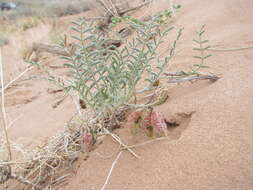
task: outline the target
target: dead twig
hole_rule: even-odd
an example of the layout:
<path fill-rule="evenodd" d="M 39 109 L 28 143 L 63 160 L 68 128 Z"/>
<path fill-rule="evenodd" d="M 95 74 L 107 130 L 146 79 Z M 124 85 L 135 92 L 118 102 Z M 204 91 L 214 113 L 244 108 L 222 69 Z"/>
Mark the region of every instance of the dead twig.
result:
<path fill-rule="evenodd" d="M 2 93 L 2 90 L 6 90 L 7 89 L 15 82 L 19 79 L 29 71 L 33 69 L 33 68 L 34 67 L 30 66 L 28 67 L 21 73 L 7 84 L 6 84 L 4 87 L 2 83 L 1 87 L 2 85 L 2 89 L 0 90 Z"/>
<path fill-rule="evenodd" d="M 106 12 L 103 18 L 103 19 L 100 20 L 100 27 L 105 28 L 108 26 L 111 21 L 111 18 L 114 16 L 122 16 L 127 13 L 137 10 L 151 3 L 154 0 L 150 0 L 142 3 L 134 7 L 128 8 L 124 8 L 116 6 L 109 7 L 105 4 L 103 0 L 96 0 L 97 2 L 98 3 L 104 8 Z M 116 9 L 116 13 L 115 11 L 114 9 Z"/>
<path fill-rule="evenodd" d="M 114 12 L 109 8 L 108 7 L 104 1 L 102 0 L 96 0 L 97 3 L 101 5 L 104 9 L 106 12 L 107 10 L 107 15 L 109 13 L 111 15 L 117 14 Z"/>
<path fill-rule="evenodd" d="M 55 102 L 52 106 L 53 109 L 54 107 L 54 109 L 58 107 L 66 98 L 67 96 L 66 95 L 64 96 L 59 100 Z"/>
<path fill-rule="evenodd" d="M 134 11 L 143 7 L 151 3 L 153 0 L 149 0 L 149 1 L 142 3 L 139 5 L 138 6 L 123 10 L 118 13 L 121 15 L 126 14 L 126 13 Z"/>
<path fill-rule="evenodd" d="M 105 189 L 107 184 L 108 184 L 111 174 L 115 166 L 115 165 L 119 159 L 122 153 L 122 152 L 121 150 L 112 164 L 111 168 L 108 174 L 105 182 L 101 189 L 102 190 L 104 190 Z"/>
<path fill-rule="evenodd" d="M 52 181 L 51 185 L 56 185 L 60 183 L 65 181 L 67 177 L 68 177 L 72 174 L 68 174 L 64 175 L 58 178 L 53 181 Z"/>
<path fill-rule="evenodd" d="M 30 161 L 1 161 L 0 164 L 2 166 L 6 166 L 4 165 L 8 166 L 15 165 L 21 165 L 26 164 Z"/>
<path fill-rule="evenodd" d="M 170 78 L 168 82 L 169 83 L 178 83 L 187 82 L 191 82 L 199 80 L 212 80 L 210 81 L 214 82 L 221 78 L 215 75 L 202 74 L 190 75 L 182 71 L 180 72 L 169 73 L 169 72 L 163 74 L 169 77 Z"/>
<path fill-rule="evenodd" d="M 20 176 L 13 174 L 11 174 L 10 177 L 10 179 L 13 179 L 18 181 L 26 185 L 29 185 L 33 187 L 33 189 L 39 190 L 43 189 L 39 187 L 35 187 L 35 184 L 34 184 L 28 180 Z"/>
<path fill-rule="evenodd" d="M 185 72 L 181 71 L 179 72 L 167 72 L 163 74 L 170 77 L 183 76 L 187 76 L 189 75 Z"/>
<path fill-rule="evenodd" d="M 216 76 L 207 75 L 203 75 L 201 76 L 191 76 L 183 78 L 173 79 L 172 79 L 167 82 L 172 83 L 180 83 L 189 81 L 190 82 L 200 80 L 207 80 L 207 79 L 212 81 L 213 82 L 218 80 L 220 78 Z"/>
<path fill-rule="evenodd" d="M 234 51 L 245 50 L 249 49 L 253 49 L 253 46 L 249 46 L 247 47 L 232 48 L 222 49 L 210 48 L 206 50 L 208 51 L 214 51 L 219 52 Z"/>
<path fill-rule="evenodd" d="M 147 144 L 152 143 L 158 141 L 164 140 L 168 140 L 168 138 L 166 137 L 162 137 L 160 138 L 159 138 L 152 140 L 141 143 L 134 145 L 130 146 L 122 147 L 121 151 L 119 152 L 116 158 L 112 164 L 111 168 L 108 174 L 105 182 L 102 188 L 100 189 L 103 190 L 106 188 L 106 187 L 108 183 L 113 170 L 120 157 L 122 153 L 122 150 L 131 149 L 129 148 L 134 148 L 146 145 Z"/>
<path fill-rule="evenodd" d="M 7 130 L 13 126 L 15 122 L 17 122 L 23 115 L 22 114 L 20 115 L 8 124 Z"/>
<path fill-rule="evenodd" d="M 105 128 L 105 130 L 104 128 L 105 132 L 111 136 L 113 136 L 111 137 L 117 141 L 117 142 L 127 150 L 134 156 L 139 159 L 140 159 L 140 156 L 139 156 L 126 145 L 125 145 L 117 135 L 112 133 L 108 130 Z"/>
<path fill-rule="evenodd" d="M 7 129 L 8 125 L 7 121 L 7 117 L 5 107 L 5 103 L 4 84 L 3 70 L 2 57 L 2 50 L 0 47 L 0 68 L 1 82 L 2 88 L 3 86 L 1 93 L 1 104 L 2 102 L 1 110 L 3 121 L 3 129 L 5 136 L 6 143 L 6 147 L 8 152 L 8 161 L 11 161 L 12 159 L 12 155 L 10 145 Z"/>

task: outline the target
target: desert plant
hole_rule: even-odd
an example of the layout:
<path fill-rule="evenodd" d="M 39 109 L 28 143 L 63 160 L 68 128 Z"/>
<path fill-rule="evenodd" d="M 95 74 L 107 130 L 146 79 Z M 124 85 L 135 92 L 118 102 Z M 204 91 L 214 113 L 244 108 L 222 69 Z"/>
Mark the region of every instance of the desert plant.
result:
<path fill-rule="evenodd" d="M 167 9 L 157 14 L 152 17 L 152 22 L 159 24 L 165 24 L 167 23 L 169 18 L 173 18 L 172 17 L 173 12 L 171 10 L 167 10 Z M 115 27 L 118 23 L 125 22 L 129 22 L 129 20 L 133 22 L 139 23 L 143 22 L 130 16 L 113 16 L 111 19 L 110 27 Z M 181 5 L 177 5 L 173 7 L 177 10 L 181 8 Z"/>
<path fill-rule="evenodd" d="M 190 81 L 190 82 L 198 80 L 209 80 L 213 82 L 221 78 L 217 76 L 212 74 L 208 74 L 200 72 L 201 69 L 210 67 L 206 65 L 206 59 L 213 55 L 205 53 L 211 48 L 209 45 L 205 45 L 210 41 L 203 39 L 203 35 L 205 32 L 205 25 L 202 25 L 200 29 L 196 32 L 198 38 L 193 40 L 198 46 L 199 47 L 194 47 L 193 50 L 199 52 L 199 54 L 194 56 L 192 56 L 200 61 L 201 62 L 197 64 L 193 64 L 190 68 L 190 71 L 170 72 L 166 72 L 165 75 L 170 79 L 169 82 L 172 83 L 178 83 Z"/>
<path fill-rule="evenodd" d="M 192 68 L 191 66 L 191 71 L 193 74 L 197 74 L 200 69 L 203 68 L 208 68 L 207 64 L 206 66 L 205 64 L 205 60 L 211 56 L 211 54 L 206 54 L 206 50 L 207 52 L 210 47 L 209 45 L 204 45 L 209 42 L 208 40 L 204 40 L 203 37 L 204 32 L 205 34 L 205 25 L 202 25 L 199 31 L 196 31 L 196 33 L 198 37 L 198 39 L 193 39 L 193 41 L 200 47 L 196 47 L 192 49 L 199 52 L 199 55 L 196 55 L 193 57 L 201 61 L 200 62 L 199 64 L 194 64 Z"/>
<path fill-rule="evenodd" d="M 136 134 L 139 130 L 144 131 L 145 134 L 150 137 L 154 137 L 159 135 L 159 136 L 163 133 L 165 133 L 166 136 L 167 123 L 166 125 L 165 119 L 160 112 L 159 112 L 155 110 L 151 107 L 147 108 L 146 108 L 133 111 L 128 117 L 127 120 L 127 125 L 130 129 L 132 133 L 132 134 Z"/>
<path fill-rule="evenodd" d="M 169 10 L 165 10 L 161 12 L 157 15 L 154 17 L 154 21 L 161 24 L 163 23 L 167 23 L 168 19 L 172 17 L 175 11 L 178 11 L 181 7 L 181 5 L 177 5 L 173 6 L 173 9 Z"/>
<path fill-rule="evenodd" d="M 72 74 L 70 78 L 64 81 L 61 77 L 54 76 L 47 70 L 47 79 L 62 87 L 68 92 L 73 92 L 77 94 L 79 98 L 85 102 L 87 106 L 97 113 L 108 113 L 113 112 L 123 105 L 129 102 L 136 92 L 136 88 L 144 76 L 146 83 L 145 89 L 157 88 L 156 83 L 162 75 L 169 61 L 174 55 L 176 44 L 181 35 L 182 29 L 179 30 L 177 37 L 166 57 L 160 57 L 157 52 L 158 47 L 163 43 L 163 39 L 173 27 L 161 32 L 159 24 L 152 22 L 142 22 L 138 20 L 129 20 L 129 24 L 136 30 L 136 37 L 130 41 L 123 47 L 118 49 L 113 45 L 109 45 L 111 40 L 103 35 L 93 24 L 86 21 L 87 20 L 83 18 L 73 23 L 72 29 L 77 33 L 72 37 L 77 41 L 70 48 L 63 44 L 62 48 L 68 52 L 69 56 L 61 57 L 66 61 L 65 65 Z M 42 67 L 40 64 L 36 63 L 37 66 Z"/>

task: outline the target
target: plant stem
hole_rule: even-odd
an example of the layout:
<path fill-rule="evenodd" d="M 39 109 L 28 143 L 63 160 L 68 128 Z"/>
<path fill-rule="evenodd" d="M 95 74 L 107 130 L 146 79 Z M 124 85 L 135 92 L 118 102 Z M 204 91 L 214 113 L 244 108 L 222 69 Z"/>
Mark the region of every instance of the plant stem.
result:
<path fill-rule="evenodd" d="M 219 51 L 223 52 L 230 51 L 236 51 L 249 49 L 253 49 L 253 46 L 247 46 L 249 47 L 245 47 L 233 48 L 223 49 L 209 48 L 208 51 Z"/>
<path fill-rule="evenodd" d="M 122 153 L 122 151 L 120 151 L 117 156 L 112 165 L 110 170 L 108 174 L 105 182 L 102 188 L 100 189 L 103 190 L 105 189 L 107 184 L 108 184 L 111 174 L 115 166 L 115 165 L 119 159 Z"/>
<path fill-rule="evenodd" d="M 6 146 L 8 153 L 8 161 L 11 161 L 12 160 L 12 156 L 11 151 L 9 139 L 7 131 L 7 125 L 8 127 L 7 120 L 7 119 L 5 107 L 5 101 L 4 90 L 5 92 L 4 83 L 3 71 L 2 58 L 2 50 L 0 47 L 0 68 L 1 82 L 2 88 L 3 86 L 1 93 L 1 111 L 3 119 L 3 129 L 5 136 L 6 142 Z"/>
<path fill-rule="evenodd" d="M 21 73 L 7 84 L 4 86 L 0 85 L 2 86 L 2 89 L 6 90 L 8 88 L 15 82 L 19 79 L 25 74 L 29 71 L 35 67 L 28 66 L 30 67 L 28 67 Z M 1 89 L 0 91 L 2 91 Z"/>

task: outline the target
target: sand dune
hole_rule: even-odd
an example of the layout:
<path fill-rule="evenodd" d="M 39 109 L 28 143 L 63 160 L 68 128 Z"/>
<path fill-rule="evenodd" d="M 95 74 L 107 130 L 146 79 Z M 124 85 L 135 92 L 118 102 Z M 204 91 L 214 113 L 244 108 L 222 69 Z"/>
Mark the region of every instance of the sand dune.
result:
<path fill-rule="evenodd" d="M 169 101 L 158 108 L 164 115 L 194 112 L 188 126 L 181 130 L 180 138 L 175 138 L 170 141 L 159 142 L 141 147 L 134 150 L 142 157 L 139 161 L 127 152 L 123 152 L 112 173 L 107 189 L 151 189 L 196 190 L 200 189 L 221 190 L 248 190 L 253 189 L 253 121 L 252 117 L 253 109 L 253 91 L 252 82 L 253 78 L 252 49 L 240 51 L 228 52 L 216 52 L 210 60 L 212 71 L 221 74 L 222 78 L 215 83 L 201 82 L 171 87 Z M 192 53 L 189 49 L 192 44 L 191 40 L 195 30 L 202 24 L 207 24 L 207 30 L 206 35 L 214 47 L 221 48 L 252 46 L 253 3 L 249 0 L 225 0 L 221 1 L 193 0 L 186 1 L 175 1 L 182 4 L 182 12 L 178 14 L 175 23 L 176 27 L 185 26 L 183 40 L 179 46 L 180 52 L 176 60 L 170 67 L 171 69 L 178 68 L 186 68 L 190 65 L 188 57 Z M 108 137 L 103 144 L 92 153 L 88 161 L 82 163 L 76 175 L 65 189 L 101 189 L 112 163 L 116 156 L 105 160 L 99 157 L 96 153 L 101 152 L 108 155 L 117 149 L 117 144 Z M 134 144 L 128 131 L 122 129 L 117 132 L 128 144 Z"/>
<path fill-rule="evenodd" d="M 169 100 L 164 104 L 155 108 L 163 113 L 165 117 L 175 116 L 180 118 L 180 125 L 168 131 L 170 140 L 164 141 L 159 141 L 134 149 L 142 159 L 136 159 L 129 152 L 124 151 L 116 164 L 106 189 L 111 190 L 202 190 L 253 190 L 253 96 L 253 48 L 239 51 L 224 51 L 210 52 L 214 55 L 208 61 L 209 71 L 219 75 L 221 79 L 214 83 L 203 81 L 178 85 L 168 85 L 169 91 Z M 182 4 L 182 8 L 173 19 L 173 24 L 176 29 L 184 27 L 183 36 L 179 43 L 176 57 L 168 67 L 168 71 L 176 71 L 189 68 L 193 63 L 192 39 L 196 31 L 201 25 L 206 24 L 206 30 L 205 37 L 210 40 L 210 44 L 213 48 L 220 49 L 253 46 L 253 4 L 251 0 L 175 0 L 175 3 Z M 11 139 L 24 143 L 27 147 L 34 146 L 57 132 L 71 116 L 75 109 L 70 99 L 68 99 L 55 109 L 51 108 L 53 104 L 62 97 L 62 93 L 51 94 L 46 90 L 51 87 L 45 82 L 37 81 L 19 81 L 15 87 L 6 90 L 6 104 L 9 120 L 20 117 L 9 131 Z M 79 160 L 77 173 L 69 179 L 68 184 L 59 188 L 66 190 L 84 190 L 101 189 L 117 153 L 107 159 L 101 158 L 101 155 L 110 155 L 117 150 L 118 144 L 109 137 L 105 137 L 102 144 L 95 150 L 91 152 L 88 161 Z M 167 1 L 156 1 L 153 7 L 143 8 L 133 15 L 139 17 L 170 7 Z M 125 127 L 114 131 L 128 144 L 134 144 L 145 139 L 133 137 Z M 13 68 L 17 70 L 25 64 L 12 67 L 17 61 L 12 59 L 14 52 L 9 51 L 10 47 L 4 50 L 4 63 L 9 73 Z M 50 57 L 45 60 L 45 64 L 62 64 L 54 57 Z M 168 44 L 176 33 L 168 36 Z M 43 28 L 43 31 L 48 32 L 48 28 Z"/>

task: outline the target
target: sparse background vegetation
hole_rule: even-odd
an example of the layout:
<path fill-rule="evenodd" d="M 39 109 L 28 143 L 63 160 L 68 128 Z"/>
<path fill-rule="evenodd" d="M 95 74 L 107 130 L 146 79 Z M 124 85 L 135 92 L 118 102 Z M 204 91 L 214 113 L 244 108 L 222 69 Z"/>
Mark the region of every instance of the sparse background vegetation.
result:
<path fill-rule="evenodd" d="M 13 10 L 9 11 L 0 12 L 0 16 L 2 16 L 9 19 L 14 19 L 22 17 L 32 16 L 43 17 L 57 16 L 57 17 L 65 15 L 74 14 L 75 14 L 89 10 L 89 9 L 92 5 L 91 1 L 89 0 L 71 0 L 73 1 L 65 0 L 34 0 L 30 1 L 26 0 L 15 0 L 11 2 L 13 2 L 17 4 L 17 8 Z M 1 0 L 0 2 L 7 2 L 9 1 Z"/>
<path fill-rule="evenodd" d="M 7 45 L 9 40 L 10 35 L 14 32 L 20 32 L 25 31 L 36 26 L 46 18 L 49 17 L 60 17 L 66 15 L 71 15 L 80 13 L 89 10 L 92 6 L 93 2 L 92 4 L 90 0 L 75 0 L 71 1 L 65 0 L 62 1 L 58 0 L 34 0 L 30 1 L 26 0 L 14 0 L 13 3 L 16 3 L 17 7 L 15 9 L 7 11 L 0 11 L 0 46 Z M 10 1 L 0 0 L 0 2 L 8 2 Z"/>

